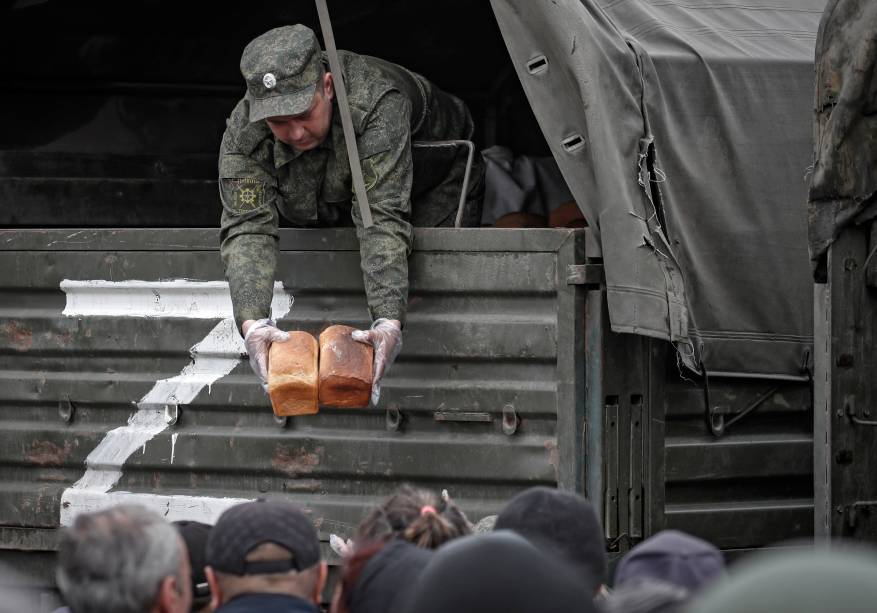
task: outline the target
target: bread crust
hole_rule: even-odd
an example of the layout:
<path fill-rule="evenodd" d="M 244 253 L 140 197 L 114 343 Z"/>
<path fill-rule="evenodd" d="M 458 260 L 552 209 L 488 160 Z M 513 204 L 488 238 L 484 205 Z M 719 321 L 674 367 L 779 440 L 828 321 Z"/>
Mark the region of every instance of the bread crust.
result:
<path fill-rule="evenodd" d="M 343 325 L 334 325 L 323 331 L 320 336 L 319 382 L 319 402 L 321 406 L 336 408 L 365 408 L 369 405 L 373 376 L 373 347 L 369 344 L 352 340 L 351 333 L 356 329 Z"/>
<path fill-rule="evenodd" d="M 318 359 L 319 345 L 312 334 L 301 331 L 289 331 L 289 341 L 271 344 L 268 359 L 268 391 L 274 413 L 278 416 L 289 416 L 318 413 L 319 390 Z"/>

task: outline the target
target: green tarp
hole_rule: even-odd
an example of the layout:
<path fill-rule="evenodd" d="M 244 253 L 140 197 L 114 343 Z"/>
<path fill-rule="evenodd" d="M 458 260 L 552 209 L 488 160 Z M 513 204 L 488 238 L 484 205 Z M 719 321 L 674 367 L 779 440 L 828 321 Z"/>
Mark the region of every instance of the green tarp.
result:
<path fill-rule="evenodd" d="M 601 237 L 612 329 L 673 340 L 682 361 L 693 369 L 742 374 L 800 376 L 812 342 L 812 289 L 808 265 L 805 176 L 812 156 L 813 57 L 817 28 L 826 0 L 639 1 L 635 0 L 492 0 L 492 5 L 516 69 L 548 143 L 577 202 Z"/>

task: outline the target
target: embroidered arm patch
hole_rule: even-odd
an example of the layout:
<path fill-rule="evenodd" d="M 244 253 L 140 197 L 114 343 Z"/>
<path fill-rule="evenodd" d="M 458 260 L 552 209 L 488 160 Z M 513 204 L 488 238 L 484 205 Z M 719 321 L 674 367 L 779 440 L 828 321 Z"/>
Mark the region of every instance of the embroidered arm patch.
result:
<path fill-rule="evenodd" d="M 259 179 L 249 178 L 220 179 L 222 200 L 227 209 L 235 213 L 246 213 L 256 210 L 265 204 L 265 183 Z"/>

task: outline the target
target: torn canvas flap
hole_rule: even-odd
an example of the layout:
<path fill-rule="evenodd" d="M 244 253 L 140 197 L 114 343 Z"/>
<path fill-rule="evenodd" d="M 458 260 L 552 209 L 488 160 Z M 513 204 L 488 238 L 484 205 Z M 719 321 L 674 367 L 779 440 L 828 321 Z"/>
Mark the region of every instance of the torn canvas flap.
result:
<path fill-rule="evenodd" d="M 685 346 L 685 355 L 689 357 L 688 318 L 683 277 L 664 234 L 651 197 L 649 170 L 642 155 L 652 140 L 643 115 L 643 88 L 636 55 L 604 11 L 593 2 L 563 1 L 544 3 L 525 0 L 493 0 L 492 5 L 523 88 L 563 176 L 584 215 L 602 239 L 611 326 L 614 331 L 649 335 Z M 696 361 L 687 357 L 685 362 L 694 368 Z M 642 236 L 647 236 L 652 247 L 645 246 Z"/>
<path fill-rule="evenodd" d="M 516 0 L 493 0 L 492 5 L 520 80 L 563 175 L 587 219 L 596 221 L 604 257 L 611 329 L 673 340 L 687 366 L 740 375 L 798 375 L 812 344 L 812 289 L 808 265 L 805 174 L 810 163 L 813 53 L 817 27 L 826 0 L 727 0 L 718 5 L 677 0 L 649 3 L 631 0 L 558 0 L 547 4 Z"/>

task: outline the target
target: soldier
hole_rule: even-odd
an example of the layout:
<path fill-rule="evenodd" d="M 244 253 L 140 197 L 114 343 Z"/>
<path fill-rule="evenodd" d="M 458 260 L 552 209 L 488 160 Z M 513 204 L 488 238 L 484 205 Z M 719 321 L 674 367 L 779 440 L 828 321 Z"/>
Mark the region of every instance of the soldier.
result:
<path fill-rule="evenodd" d="M 333 76 L 313 31 L 301 24 L 273 29 L 250 42 L 244 50 L 240 66 L 248 90 L 228 119 L 219 157 L 219 177 L 222 206 L 220 247 L 231 294 L 235 319 L 244 337 L 251 366 L 264 384 L 267 376 L 267 352 L 271 343 L 288 339 L 269 317 L 277 259 L 280 216 L 298 227 L 356 226 L 366 295 L 373 323 L 370 330 L 354 332 L 356 340 L 373 344 L 375 352 L 372 404 L 377 404 L 382 377 L 401 349 L 408 294 L 408 256 L 412 247 L 412 226 L 454 226 L 467 153 L 459 150 L 451 159 L 414 160 L 411 141 L 471 139 L 473 122 L 464 102 L 442 91 L 421 76 L 386 61 L 343 51 L 339 53 L 373 224 L 365 229 L 352 191 L 350 170 L 339 113 L 335 101 Z M 464 225 L 478 225 L 483 193 L 483 162 L 475 155 L 463 218 Z"/>

